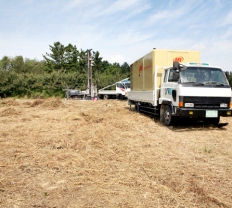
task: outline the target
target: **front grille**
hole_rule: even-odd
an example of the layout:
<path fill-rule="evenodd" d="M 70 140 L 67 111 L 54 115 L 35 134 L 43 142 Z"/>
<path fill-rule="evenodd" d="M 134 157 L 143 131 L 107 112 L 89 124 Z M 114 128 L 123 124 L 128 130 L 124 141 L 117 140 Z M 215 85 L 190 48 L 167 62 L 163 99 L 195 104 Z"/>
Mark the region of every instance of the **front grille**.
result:
<path fill-rule="evenodd" d="M 208 104 L 198 103 L 194 105 L 196 107 L 194 108 L 201 109 L 219 109 L 220 108 L 220 104 Z"/>
<path fill-rule="evenodd" d="M 229 104 L 231 98 L 229 97 L 183 97 L 183 102 L 186 103 L 194 103 L 194 108 L 201 109 L 219 109 L 220 107 L 220 103 L 225 103 Z"/>

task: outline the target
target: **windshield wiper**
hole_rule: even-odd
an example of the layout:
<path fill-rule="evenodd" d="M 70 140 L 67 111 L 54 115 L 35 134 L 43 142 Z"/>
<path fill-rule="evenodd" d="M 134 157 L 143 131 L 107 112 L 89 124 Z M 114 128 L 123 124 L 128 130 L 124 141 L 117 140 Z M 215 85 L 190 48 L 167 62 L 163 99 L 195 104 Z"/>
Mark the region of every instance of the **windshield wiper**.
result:
<path fill-rule="evenodd" d="M 198 86 L 202 85 L 203 87 L 204 83 L 198 82 L 196 82 L 192 85 L 197 86 Z"/>
<path fill-rule="evenodd" d="M 215 84 L 218 86 L 224 86 L 224 84 L 219 82 Z"/>
<path fill-rule="evenodd" d="M 193 84 L 194 86 L 198 86 L 202 85 L 203 87 L 204 83 L 194 82 L 182 82 L 182 84 Z"/>
<path fill-rule="evenodd" d="M 224 84 L 219 82 L 211 81 L 207 81 L 209 82 L 205 82 L 205 84 L 216 84 L 218 86 L 224 86 Z"/>

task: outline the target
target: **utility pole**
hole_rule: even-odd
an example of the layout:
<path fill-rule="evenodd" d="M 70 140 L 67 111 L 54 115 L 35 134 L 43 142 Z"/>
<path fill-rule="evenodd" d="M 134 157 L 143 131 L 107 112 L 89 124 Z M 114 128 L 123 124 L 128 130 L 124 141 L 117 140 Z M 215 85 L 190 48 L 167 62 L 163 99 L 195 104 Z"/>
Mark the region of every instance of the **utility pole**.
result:
<path fill-rule="evenodd" d="M 93 49 L 89 49 L 87 50 L 88 56 L 88 83 L 89 95 L 91 98 L 95 96 L 93 96 L 92 81 L 92 55 L 91 50 Z"/>

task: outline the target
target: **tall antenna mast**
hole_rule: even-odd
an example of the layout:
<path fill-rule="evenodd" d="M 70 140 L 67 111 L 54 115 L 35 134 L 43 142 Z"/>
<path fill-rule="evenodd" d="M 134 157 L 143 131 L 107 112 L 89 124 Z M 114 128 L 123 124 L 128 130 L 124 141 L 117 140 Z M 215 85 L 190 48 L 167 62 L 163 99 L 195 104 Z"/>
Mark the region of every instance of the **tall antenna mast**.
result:
<path fill-rule="evenodd" d="M 91 50 L 93 49 L 89 49 L 87 50 L 88 56 L 88 82 L 89 96 L 93 97 L 92 81 L 92 55 Z"/>

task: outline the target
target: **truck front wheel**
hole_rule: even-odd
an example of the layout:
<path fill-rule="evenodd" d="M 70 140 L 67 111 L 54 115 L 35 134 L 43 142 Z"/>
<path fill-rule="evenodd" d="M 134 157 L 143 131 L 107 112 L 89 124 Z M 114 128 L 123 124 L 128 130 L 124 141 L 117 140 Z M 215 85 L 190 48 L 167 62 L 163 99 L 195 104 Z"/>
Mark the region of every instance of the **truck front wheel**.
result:
<path fill-rule="evenodd" d="M 116 97 L 118 100 L 123 100 L 123 96 L 121 94 L 117 94 Z"/>
<path fill-rule="evenodd" d="M 169 126 L 172 124 L 173 120 L 171 108 L 169 105 L 166 105 L 164 109 L 163 117 L 163 121 L 164 125 Z"/>

